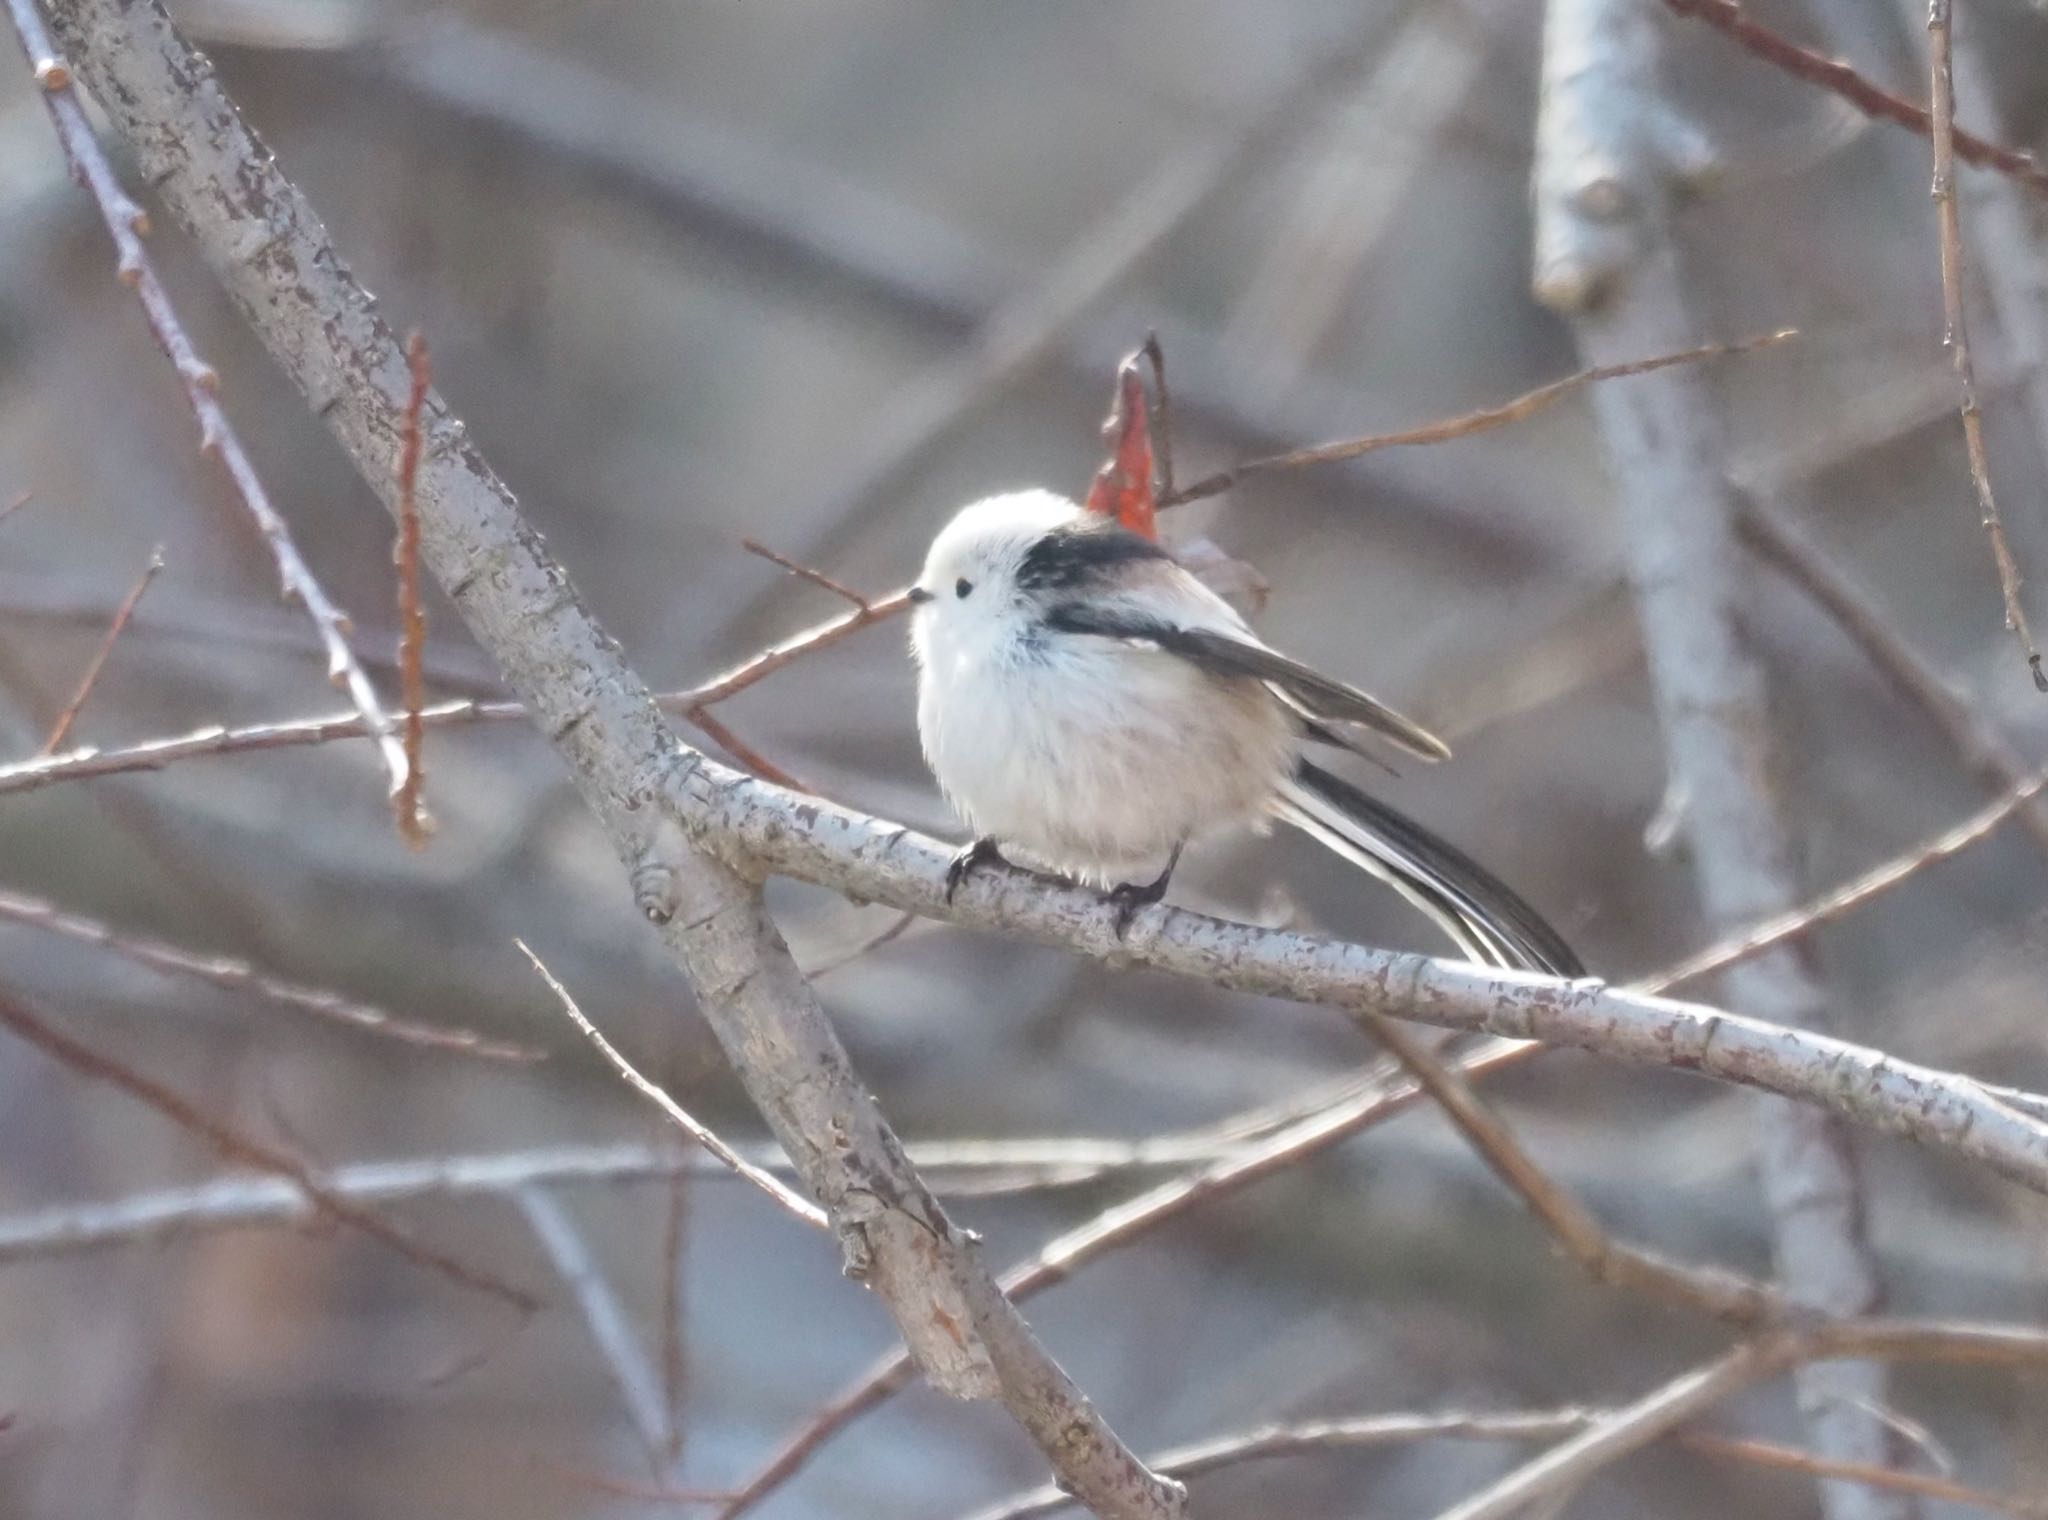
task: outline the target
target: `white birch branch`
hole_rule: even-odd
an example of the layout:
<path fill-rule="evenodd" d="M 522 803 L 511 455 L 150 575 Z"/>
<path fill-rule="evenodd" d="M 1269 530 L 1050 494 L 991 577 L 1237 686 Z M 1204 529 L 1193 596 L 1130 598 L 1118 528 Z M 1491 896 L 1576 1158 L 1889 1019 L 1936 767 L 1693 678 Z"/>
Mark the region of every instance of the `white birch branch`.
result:
<path fill-rule="evenodd" d="M 944 883 L 953 849 L 905 827 L 781 790 L 692 754 L 661 778 L 676 812 L 694 835 L 752 866 L 824 885 L 865 901 L 1065 947 L 1107 961 L 1171 972 L 1227 989 L 1586 1050 L 1628 1063 L 1677 1068 L 1798 1100 L 1873 1129 L 1962 1154 L 2033 1190 L 2048 1192 L 2048 1123 L 2012 1108 L 1968 1077 L 1921 1067 L 1846 1041 L 1697 1004 L 1629 992 L 1592 979 L 1569 982 L 1221 920 L 1165 904 L 1140 911 L 1126 939 L 1116 938 L 1116 908 L 1099 894 L 1019 872 L 992 870 L 971 874 L 947 904 Z"/>

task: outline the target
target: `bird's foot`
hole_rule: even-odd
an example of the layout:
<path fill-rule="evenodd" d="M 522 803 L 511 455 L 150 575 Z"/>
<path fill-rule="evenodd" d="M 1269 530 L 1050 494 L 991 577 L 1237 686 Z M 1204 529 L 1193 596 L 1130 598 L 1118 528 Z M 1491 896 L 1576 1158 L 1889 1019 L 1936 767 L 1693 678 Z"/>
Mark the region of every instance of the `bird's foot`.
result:
<path fill-rule="evenodd" d="M 992 863 L 1006 864 L 996 840 L 984 836 L 976 839 L 956 853 L 948 867 L 945 884 L 945 901 L 950 905 L 960 885 L 977 866 Z"/>
<path fill-rule="evenodd" d="M 1115 933 L 1118 940 L 1124 940 L 1138 911 L 1144 907 L 1160 901 L 1164 896 L 1178 861 L 1181 849 L 1177 845 L 1160 877 L 1149 883 L 1123 883 L 1112 889 L 1108 895 L 1116 906 Z"/>

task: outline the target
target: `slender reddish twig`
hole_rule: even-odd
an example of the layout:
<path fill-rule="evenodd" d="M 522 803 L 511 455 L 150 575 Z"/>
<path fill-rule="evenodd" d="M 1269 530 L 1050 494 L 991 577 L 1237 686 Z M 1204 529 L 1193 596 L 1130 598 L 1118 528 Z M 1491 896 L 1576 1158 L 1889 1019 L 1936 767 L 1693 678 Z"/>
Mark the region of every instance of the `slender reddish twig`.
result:
<path fill-rule="evenodd" d="M 2048 1515 L 2048 1501 L 1975 1489 L 1944 1476 L 1909 1472 L 1870 1464 L 1830 1460 L 1799 1449 L 1759 1440 L 1727 1437 L 1703 1432 L 1680 1432 L 1675 1443 L 1701 1453 L 1740 1461 L 1753 1465 L 1860 1484 L 1864 1486 L 1962 1504 L 1995 1513 L 2035 1520 Z"/>
<path fill-rule="evenodd" d="M 1788 328 L 1743 341 L 1712 344 L 1626 363 L 1588 368 L 1533 389 L 1501 405 L 1480 409 L 1408 430 L 1345 440 L 1255 459 L 1211 475 L 1160 498 L 1162 508 L 1221 494 L 1252 474 L 1348 460 L 1391 447 L 1436 444 L 1478 434 L 1528 418 L 1587 386 L 1671 367 L 1748 353 L 1790 340 L 1798 331 Z"/>
<path fill-rule="evenodd" d="M 403 746 L 407 764 L 405 777 L 394 798 L 401 835 L 413 848 L 425 847 L 432 824 L 422 805 L 425 686 L 423 667 L 426 627 L 420 582 L 420 528 L 415 491 L 422 446 L 422 414 L 431 383 L 431 362 L 423 334 L 416 330 L 408 335 L 405 350 L 412 382 L 404 415 L 399 471 L 399 534 L 394 549 L 401 628 L 398 656 L 403 706 Z"/>
<path fill-rule="evenodd" d="M 1791 75 L 1833 93 L 1872 118 L 1901 126 L 1924 138 L 1932 138 L 1938 128 L 1937 115 L 1873 83 L 1850 66 L 1790 40 L 1749 18 L 1737 0 L 1664 0 L 1668 8 L 1678 15 L 1698 19 L 1729 37 L 1746 50 Z M 1960 130 L 1953 130 L 1953 152 L 1964 161 L 2008 175 L 2039 194 L 2048 194 L 2048 173 L 2031 155 L 1994 144 Z"/>
<path fill-rule="evenodd" d="M 241 959 L 198 954 L 160 941 L 128 935 L 103 922 L 63 910 L 46 901 L 0 889 L 0 917 L 100 947 L 163 973 L 193 977 L 229 991 L 252 993 L 264 999 L 407 1043 L 513 1062 L 530 1063 L 544 1059 L 546 1053 L 536 1048 L 493 1039 L 469 1029 L 437 1027 L 402 1019 L 336 991 L 293 982 L 272 975 Z"/>
<path fill-rule="evenodd" d="M 1930 0 L 1927 26 L 1930 54 L 1933 163 L 1931 194 L 1937 208 L 1945 343 L 1949 347 L 1957 380 L 1970 477 L 1976 496 L 1982 526 L 1989 540 L 2001 589 L 2006 626 L 2019 640 L 2037 688 L 2048 693 L 2048 680 L 2020 600 L 2021 582 L 1991 485 L 1962 291 L 1963 248 L 1954 181 L 1956 138 L 1952 73 L 1951 0 Z"/>
<path fill-rule="evenodd" d="M 330 680 L 347 690 L 366 728 L 377 740 L 393 795 L 404 785 L 407 769 L 404 751 L 368 677 L 346 642 L 347 620 L 309 569 L 218 402 L 219 375 L 199 357 L 146 253 L 141 237 L 149 228 L 147 216 L 123 191 L 79 101 L 70 69 L 58 55 L 33 0 L 6 0 L 8 11 L 75 177 L 90 191 L 117 250 L 119 279 L 135 292 L 153 335 L 176 371 L 201 428 L 200 451 L 220 461 L 244 507 L 270 549 L 285 597 L 302 602 L 328 655 Z"/>
<path fill-rule="evenodd" d="M 639 1483 L 610 1476 L 599 1472 L 536 1457 L 531 1459 L 535 1468 L 567 1483 L 611 1496 L 649 1504 L 672 1505 L 707 1505 L 728 1502 L 731 1495 L 724 1491 Z"/>
<path fill-rule="evenodd" d="M 746 551 L 764 559 L 799 578 L 820 586 L 865 611 L 871 609 L 867 598 L 816 568 L 801 563 L 749 537 L 741 539 Z"/>
<path fill-rule="evenodd" d="M 75 692 L 59 715 L 40 752 L 45 757 L 55 754 L 70 734 L 82 709 L 88 700 L 115 645 L 127 627 L 143 595 L 164 567 L 163 550 L 160 544 L 153 551 L 143 571 L 119 605 Z"/>
<path fill-rule="evenodd" d="M 1662 1302 L 1678 1304 L 1737 1325 L 1754 1326 L 1780 1315 L 1784 1308 L 1782 1297 L 1769 1285 L 1727 1270 L 1687 1266 L 1613 1239 L 1589 1210 L 1543 1171 L 1512 1131 L 1464 1077 L 1411 1036 L 1394 1020 L 1367 1014 L 1367 1027 L 1426 1091 L 1494 1173 L 1516 1194 L 1593 1282 L 1638 1292 Z"/>
<path fill-rule="evenodd" d="M 491 1273 L 417 1242 L 389 1219 L 330 1190 L 313 1170 L 295 1158 L 251 1138 L 210 1115 L 173 1090 L 57 1029 L 12 997 L 0 993 L 0 1025 L 83 1076 L 115 1086 L 176 1124 L 208 1141 L 224 1158 L 290 1179 L 324 1214 L 381 1242 L 414 1263 L 462 1285 L 494 1295 L 530 1314 L 540 1307 L 538 1299 Z"/>
<path fill-rule="evenodd" d="M 737 735 L 724 721 L 713 716 L 703 704 L 697 703 L 684 709 L 681 715 L 743 765 L 760 777 L 795 791 L 815 793 L 816 789 L 778 765 Z"/>
<path fill-rule="evenodd" d="M 367 730 L 359 715 L 346 714 L 232 728 L 211 724 L 190 733 L 145 741 L 136 745 L 104 751 L 87 748 L 0 765 L 0 795 L 33 790 L 52 784 L 159 770 L 186 760 L 315 745 L 364 737 Z M 427 729 L 525 718 L 525 711 L 516 701 L 455 699 L 424 708 L 421 715 Z M 692 709 L 754 683 L 750 679 L 722 693 L 710 686 L 659 695 L 656 700 L 663 710 L 688 716 Z M 723 744 L 731 731 L 724 730 L 711 736 Z M 750 752 L 742 746 L 733 752 L 744 760 Z M 785 776 L 773 775 L 779 784 L 791 784 Z"/>
<path fill-rule="evenodd" d="M 4 521 L 29 503 L 35 497 L 32 490 L 24 489 L 0 508 L 0 521 Z"/>
<path fill-rule="evenodd" d="M 860 959 L 899 938 L 920 921 L 917 914 L 903 911 L 888 926 L 847 950 L 806 970 L 806 978 L 814 982 Z"/>
<path fill-rule="evenodd" d="M 801 658 L 838 643 L 860 631 L 905 612 L 911 606 L 907 588 L 901 588 L 836 618 L 802 631 L 762 651 L 699 686 L 689 693 L 690 705 L 704 706 L 723 701 Z"/>

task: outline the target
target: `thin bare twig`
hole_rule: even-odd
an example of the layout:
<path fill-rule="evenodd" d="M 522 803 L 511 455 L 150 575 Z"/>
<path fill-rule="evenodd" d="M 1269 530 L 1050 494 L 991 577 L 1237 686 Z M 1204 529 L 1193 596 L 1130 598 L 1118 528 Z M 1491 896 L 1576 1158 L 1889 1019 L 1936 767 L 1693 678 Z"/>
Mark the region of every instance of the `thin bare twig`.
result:
<path fill-rule="evenodd" d="M 613 1497 L 656 1505 L 711 1505 L 726 1502 L 730 1496 L 726 1491 L 633 1482 L 590 1470 L 537 1459 L 534 1466 L 568 1483 Z"/>
<path fill-rule="evenodd" d="M 466 1287 L 489 1293 L 529 1314 L 541 1307 L 537 1299 L 492 1273 L 418 1242 L 387 1218 L 331 1191 L 313 1170 L 295 1158 L 251 1138 L 203 1111 L 178 1093 L 56 1028 L 14 997 L 0 993 L 0 1024 L 65 1066 L 86 1077 L 116 1087 L 180 1127 L 204 1139 L 226 1158 L 288 1179 L 324 1214 L 377 1240 L 416 1265 Z"/>
<path fill-rule="evenodd" d="M 0 796 L 62 782 L 159 769 L 190 759 L 317 744 L 361 737 L 370 730 L 360 717 L 324 717 L 231 728 L 215 725 L 113 751 L 84 750 L 0 766 Z M 812 791 L 746 743 L 705 711 L 794 663 L 909 610 L 907 587 L 877 598 L 865 598 L 816 571 L 765 549 L 755 551 L 857 602 L 851 611 L 791 635 L 694 687 L 656 697 L 663 710 L 686 717 L 742 763 L 768 779 L 796 790 Z M 1521 419 L 1580 388 L 1603 379 L 1645 373 L 1668 365 L 1697 361 L 1785 340 L 1790 330 L 1745 343 L 1717 345 L 1611 366 L 1606 373 L 1586 371 L 1547 383 L 1498 407 L 1398 433 L 1328 447 L 1362 449 L 1447 440 Z M 466 699 L 425 707 L 421 718 L 427 727 L 525 718 L 527 714 L 517 702 Z M 1162 503 L 1187 502 L 1209 492 L 1205 481 L 1192 489 L 1162 496 Z M 1238 472 L 1280 467 L 1279 462 L 1296 456 L 1277 456 L 1238 467 Z"/>
<path fill-rule="evenodd" d="M 749 552 L 774 564 L 795 576 L 819 586 L 844 599 L 863 611 L 872 611 L 868 599 L 820 570 L 801 563 L 769 547 L 750 537 L 742 538 L 742 545 Z"/>
<path fill-rule="evenodd" d="M 713 715 L 705 705 L 698 703 L 682 709 L 682 716 L 740 763 L 755 774 L 793 791 L 815 793 L 815 788 L 778 765 L 740 737 L 721 719 Z"/>
<path fill-rule="evenodd" d="M 1966 1505 L 1993 1513 L 2033 1520 L 2048 1514 L 2048 1501 L 2015 1494 L 1999 1494 L 1967 1486 L 1945 1476 L 1914 1473 L 1892 1468 L 1830 1460 L 1802 1450 L 1759 1440 L 1729 1437 L 1703 1432 L 1680 1432 L 1676 1443 L 1703 1454 L 1729 1458 L 1753 1465 L 1866 1485 L 1873 1488 Z"/>
<path fill-rule="evenodd" d="M 1612 1417 L 1611 1411 L 1571 1407 L 1553 1410 L 1485 1412 L 1399 1413 L 1265 1425 L 1162 1451 L 1148 1461 L 1155 1471 L 1184 1480 L 1250 1462 L 1328 1451 L 1372 1448 L 1432 1440 L 1507 1442 L 1564 1439 Z M 1975 1489 L 1945 1477 L 1833 1461 L 1775 1443 L 1680 1428 L 1670 1438 L 1674 1445 L 1702 1454 L 1776 1470 L 1793 1471 L 1964 1504 L 1998 1514 L 2034 1520 L 2048 1512 L 2044 1502 Z M 976 1512 L 970 1520 L 1041 1520 L 1073 1505 L 1074 1499 L 1054 1486 L 1043 1487 Z"/>
<path fill-rule="evenodd" d="M 504 1152 L 358 1163 L 334 1168 L 321 1179 L 337 1195 L 372 1203 L 431 1198 L 504 1197 L 525 1185 L 626 1184 L 660 1180 L 742 1180 L 720 1160 L 698 1149 L 630 1143 L 596 1146 L 545 1147 Z M 303 1223 L 317 1212 L 289 1183 L 267 1176 L 226 1175 L 196 1185 L 147 1191 L 101 1202 L 61 1205 L 0 1219 L 0 1263 L 159 1241 L 215 1230 Z M 916 1143 L 908 1148 L 915 1164 L 946 1179 L 948 1193 L 982 1195 L 1087 1185 L 1121 1173 L 1153 1173 L 1209 1164 L 1242 1152 L 1243 1143 L 1228 1136 L 1197 1132 L 1126 1141 L 1071 1138 Z M 762 1170 L 787 1173 L 791 1163 L 771 1145 L 736 1147 Z"/>
<path fill-rule="evenodd" d="M 1828 614 L 1882 674 L 1939 728 L 1968 770 L 2001 795 L 2028 784 L 2030 769 L 1997 728 L 1897 632 L 1876 599 L 1850 579 L 1788 515 L 1752 499 L 1737 524 L 1750 543 Z M 2018 816 L 2038 843 L 2048 848 L 2048 808 L 2030 804 Z"/>
<path fill-rule="evenodd" d="M 1002 1289 L 1016 1303 L 1067 1280 L 1077 1269 L 1104 1253 L 1130 1245 L 1171 1220 L 1311 1158 L 1416 1103 L 1425 1095 L 1419 1084 L 1388 1067 L 1337 1102 L 1305 1116 L 1192 1175 L 1162 1183 L 1057 1236 L 1000 1278 Z M 811 1414 L 738 1489 L 717 1520 L 737 1520 L 795 1476 L 828 1441 L 910 1384 L 916 1368 L 907 1351 L 900 1347 L 888 1353 Z M 1537 1047 L 1496 1039 L 1463 1054 L 1460 1070 L 1475 1075 L 1518 1063 L 1537 1053 Z"/>
<path fill-rule="evenodd" d="M 1957 382 L 1970 477 L 1997 571 L 2006 625 L 2021 645 L 2036 687 L 2048 693 L 2048 681 L 2021 602 L 2021 579 L 1992 490 L 1962 290 L 1963 247 L 1954 180 L 1958 134 L 1955 127 L 1952 69 L 1951 0 L 1929 0 L 1927 27 L 1930 57 L 1933 170 L 1930 192 L 1937 209 L 1945 343 L 1949 347 Z"/>
<path fill-rule="evenodd" d="M 587 1241 L 559 1200 L 538 1184 L 527 1184 L 513 1194 L 518 1207 L 578 1306 L 591 1340 L 611 1374 L 630 1421 L 657 1478 L 665 1474 L 666 1420 L 659 1381 L 634 1335 L 625 1310 L 589 1250 Z"/>
<path fill-rule="evenodd" d="M 902 912 L 886 927 L 843 952 L 807 969 L 807 974 L 813 982 L 840 969 L 899 938 L 919 922 L 918 916 L 909 912 Z"/>
<path fill-rule="evenodd" d="M 1248 461 L 1203 478 L 1189 486 L 1161 497 L 1160 506 L 1164 508 L 1220 494 L 1250 475 L 1352 459 L 1390 447 L 1437 444 L 1482 433 L 1526 419 L 1581 390 L 1606 381 L 1650 373 L 1667 368 L 1753 352 L 1796 338 L 1797 329 L 1786 328 L 1739 342 L 1710 344 L 1623 363 L 1593 366 L 1535 388 L 1497 406 L 1480 409 L 1404 431 L 1333 442 Z"/>
<path fill-rule="evenodd" d="M 769 1173 L 747 1161 L 705 1125 L 687 1112 L 664 1090 L 640 1073 L 584 1015 L 572 997 L 524 940 L 514 942 L 557 998 L 571 1021 L 630 1086 L 654 1103 L 676 1126 L 794 1217 L 815 1228 L 830 1230 L 830 1223 L 824 1211 Z"/>
<path fill-rule="evenodd" d="M 1680 16 L 1695 18 L 1722 32 L 1752 54 L 1798 78 L 1832 92 L 1872 118 L 1890 122 L 1931 140 L 1939 130 L 1940 107 L 1929 111 L 1876 85 L 1845 63 L 1799 45 L 1749 18 L 1737 0 L 1664 0 L 1668 8 Z M 1969 163 L 2005 174 L 2040 194 L 2048 194 L 2048 174 L 2032 156 L 1953 129 L 1953 154 Z"/>
<path fill-rule="evenodd" d="M 31 502 L 34 498 L 34 491 L 27 489 L 23 489 L 0 508 L 0 522 L 3 522 Z"/>
<path fill-rule="evenodd" d="M 685 1337 L 684 1265 L 690 1194 L 688 1175 L 679 1168 L 668 1182 L 662 1245 L 661 1383 L 664 1436 L 661 1451 L 664 1467 L 673 1471 L 682 1459 L 685 1433 L 681 1416 L 687 1384 Z"/>
<path fill-rule="evenodd" d="M 1630 983 L 1631 990 L 1657 993 L 1748 960 L 1772 947 L 1795 941 L 1819 927 L 1838 920 L 1902 884 L 1928 866 L 1950 858 L 1989 837 L 2048 786 L 2048 770 L 2035 775 L 1958 824 L 1852 880 L 1783 913 L 1745 927 L 1652 976 Z"/>
<path fill-rule="evenodd" d="M 693 705 L 705 706 L 722 701 L 803 657 L 836 644 L 854 634 L 907 611 L 911 604 L 907 586 L 875 599 L 839 617 L 806 629 L 765 649 L 694 689 L 691 694 Z"/>
<path fill-rule="evenodd" d="M 127 627 L 141 599 L 164 566 L 163 550 L 161 544 L 153 550 L 143 571 L 119 605 L 77 688 L 59 715 L 40 752 L 45 757 L 55 754 L 69 736 L 115 645 Z"/>
<path fill-rule="evenodd" d="M 1182 1480 L 1248 1462 L 1326 1450 L 1361 1449 L 1439 1439 L 1510 1442 L 1567 1438 L 1597 1418 L 1597 1411 L 1570 1408 L 1556 1411 L 1500 1412 L 1403 1413 L 1267 1425 L 1170 1449 L 1149 1459 L 1154 1470 Z M 975 1512 L 970 1520 L 1040 1520 L 1074 1504 L 1073 1497 L 1049 1485 Z"/>
<path fill-rule="evenodd" d="M 1500 1117 L 1480 1098 L 1466 1079 L 1390 1019 L 1368 1014 L 1366 1026 L 1422 1086 L 1497 1176 L 1518 1196 L 1594 1282 L 1638 1292 L 1662 1302 L 1680 1305 L 1736 1325 L 1753 1326 L 1777 1317 L 1785 1307 L 1781 1296 L 1771 1286 L 1730 1271 L 1684 1265 L 1613 1239 L 1590 1211 L 1546 1174 Z"/>
<path fill-rule="evenodd" d="M 398 655 L 403 705 L 403 745 L 407 763 L 406 777 L 394 797 L 401 836 L 414 848 L 424 847 L 431 834 L 431 822 L 422 804 L 425 683 L 423 668 L 427 624 L 421 595 L 419 555 L 420 533 L 415 491 L 423 442 L 421 418 L 431 384 L 431 361 L 423 334 L 416 330 L 408 336 L 405 351 L 411 378 L 411 389 L 403 417 L 398 496 L 399 531 L 394 550 L 401 629 Z"/>
<path fill-rule="evenodd" d="M 1478 1494 L 1440 1513 L 1435 1520 L 1505 1520 L 1541 1497 L 1584 1482 L 1589 1477 L 1747 1387 L 1774 1375 L 1798 1361 L 1806 1348 L 1795 1337 L 1776 1335 L 1744 1344 L 1713 1361 L 1679 1376 L 1632 1404 L 1603 1415 L 1580 1432 L 1503 1477 Z"/>
<path fill-rule="evenodd" d="M 545 1059 L 545 1052 L 530 1046 L 494 1039 L 471 1029 L 428 1025 L 401 1018 L 339 992 L 298 983 L 272 975 L 241 959 L 199 954 L 161 941 L 127 934 L 106 923 L 61 909 L 48 901 L 0 889 L 0 917 L 95 945 L 163 973 L 196 978 L 229 991 L 251 993 L 261 998 L 409 1044 L 525 1064 Z"/>
<path fill-rule="evenodd" d="M 218 459 L 273 556 L 284 595 L 303 604 L 327 652 L 330 681 L 346 689 L 367 730 L 376 737 L 393 795 L 404 785 L 407 769 L 404 751 L 368 677 L 347 643 L 347 622 L 305 562 L 220 405 L 218 373 L 199 357 L 148 257 L 141 238 L 150 228 L 146 214 L 123 191 L 78 99 L 70 67 L 59 56 L 33 0 L 6 0 L 8 11 L 75 177 L 90 191 L 117 250 L 119 279 L 135 292 L 153 334 L 176 371 L 201 428 L 200 452 Z"/>

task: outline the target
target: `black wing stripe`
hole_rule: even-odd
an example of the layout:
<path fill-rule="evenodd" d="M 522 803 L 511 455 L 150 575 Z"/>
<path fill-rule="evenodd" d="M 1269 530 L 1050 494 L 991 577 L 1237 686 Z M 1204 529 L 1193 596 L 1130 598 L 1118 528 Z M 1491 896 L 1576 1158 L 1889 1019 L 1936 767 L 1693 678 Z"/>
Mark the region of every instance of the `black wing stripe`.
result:
<path fill-rule="evenodd" d="M 1282 689 L 1315 719 L 1361 724 L 1427 760 L 1448 759 L 1450 752 L 1440 739 L 1363 691 L 1334 680 L 1271 649 L 1214 630 L 1191 628 L 1129 612 L 1064 602 L 1046 614 L 1047 624 L 1058 631 L 1149 642 L 1217 674 L 1256 677 Z"/>

